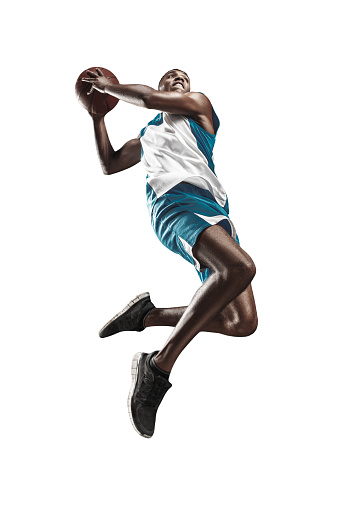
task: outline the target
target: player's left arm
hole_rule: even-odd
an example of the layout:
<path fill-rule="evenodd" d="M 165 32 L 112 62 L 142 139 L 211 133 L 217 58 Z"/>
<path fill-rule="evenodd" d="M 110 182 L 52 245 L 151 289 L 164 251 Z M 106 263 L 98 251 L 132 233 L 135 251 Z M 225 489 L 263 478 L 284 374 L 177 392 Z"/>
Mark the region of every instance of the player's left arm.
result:
<path fill-rule="evenodd" d="M 93 93 L 93 90 L 97 90 L 102 93 L 106 93 L 126 102 L 145 108 L 158 110 L 174 114 L 179 114 L 192 117 L 197 117 L 210 112 L 211 106 L 209 99 L 204 95 L 200 93 L 194 92 L 183 93 L 174 91 L 159 91 L 145 85 L 132 85 L 114 84 L 102 74 L 101 69 L 97 69 L 98 75 L 92 71 L 88 71 L 89 77 L 82 80 L 91 83 L 92 87 L 89 93 Z"/>
<path fill-rule="evenodd" d="M 146 95 L 145 93 L 144 102 L 146 108 L 158 110 L 174 114 L 179 114 L 191 117 L 195 117 L 203 113 L 211 107 L 210 102 L 206 96 L 200 93 L 194 92 L 181 93 L 174 91 L 168 92 L 151 89 Z"/>

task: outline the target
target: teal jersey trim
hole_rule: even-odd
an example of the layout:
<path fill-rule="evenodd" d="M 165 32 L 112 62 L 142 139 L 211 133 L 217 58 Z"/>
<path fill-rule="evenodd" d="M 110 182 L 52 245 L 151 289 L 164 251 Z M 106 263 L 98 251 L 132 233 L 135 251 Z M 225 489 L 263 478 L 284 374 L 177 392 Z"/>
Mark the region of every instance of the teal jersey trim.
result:
<path fill-rule="evenodd" d="M 209 168 L 215 173 L 214 169 L 215 167 L 213 160 L 213 150 L 215 143 L 216 135 L 220 125 L 220 122 L 212 106 L 212 115 L 213 125 L 215 133 L 214 135 L 208 132 L 200 126 L 194 121 L 190 118 L 188 118 L 190 125 L 191 131 L 196 139 L 199 150 L 203 153 L 207 160 Z"/>

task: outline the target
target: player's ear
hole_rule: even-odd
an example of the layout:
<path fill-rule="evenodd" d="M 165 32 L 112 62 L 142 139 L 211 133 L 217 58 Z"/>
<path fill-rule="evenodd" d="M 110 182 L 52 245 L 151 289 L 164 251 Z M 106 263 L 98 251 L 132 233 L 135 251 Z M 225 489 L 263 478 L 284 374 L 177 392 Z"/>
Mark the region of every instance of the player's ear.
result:
<path fill-rule="evenodd" d="M 163 88 L 163 81 L 164 75 L 159 82 L 158 87 L 158 91 L 161 91 Z"/>

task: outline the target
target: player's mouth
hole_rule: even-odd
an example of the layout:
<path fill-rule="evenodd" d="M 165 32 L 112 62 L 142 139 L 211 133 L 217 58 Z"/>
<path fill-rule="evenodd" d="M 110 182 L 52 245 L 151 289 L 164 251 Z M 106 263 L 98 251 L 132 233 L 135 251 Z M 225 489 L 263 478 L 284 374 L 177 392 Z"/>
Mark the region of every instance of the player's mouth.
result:
<path fill-rule="evenodd" d="M 172 85 L 174 86 L 179 85 L 183 88 L 184 88 L 184 84 L 181 82 L 176 82 Z"/>

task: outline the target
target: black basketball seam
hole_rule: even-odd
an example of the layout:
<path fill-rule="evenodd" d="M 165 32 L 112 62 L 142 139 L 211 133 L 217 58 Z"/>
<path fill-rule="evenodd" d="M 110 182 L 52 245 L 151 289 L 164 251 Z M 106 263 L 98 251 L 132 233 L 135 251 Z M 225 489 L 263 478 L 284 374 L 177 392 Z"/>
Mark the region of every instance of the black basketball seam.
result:
<path fill-rule="evenodd" d="M 106 98 L 106 94 L 104 94 L 104 97 L 103 97 L 106 104 L 107 110 L 107 112 L 111 111 L 109 110 L 109 106 Z"/>

